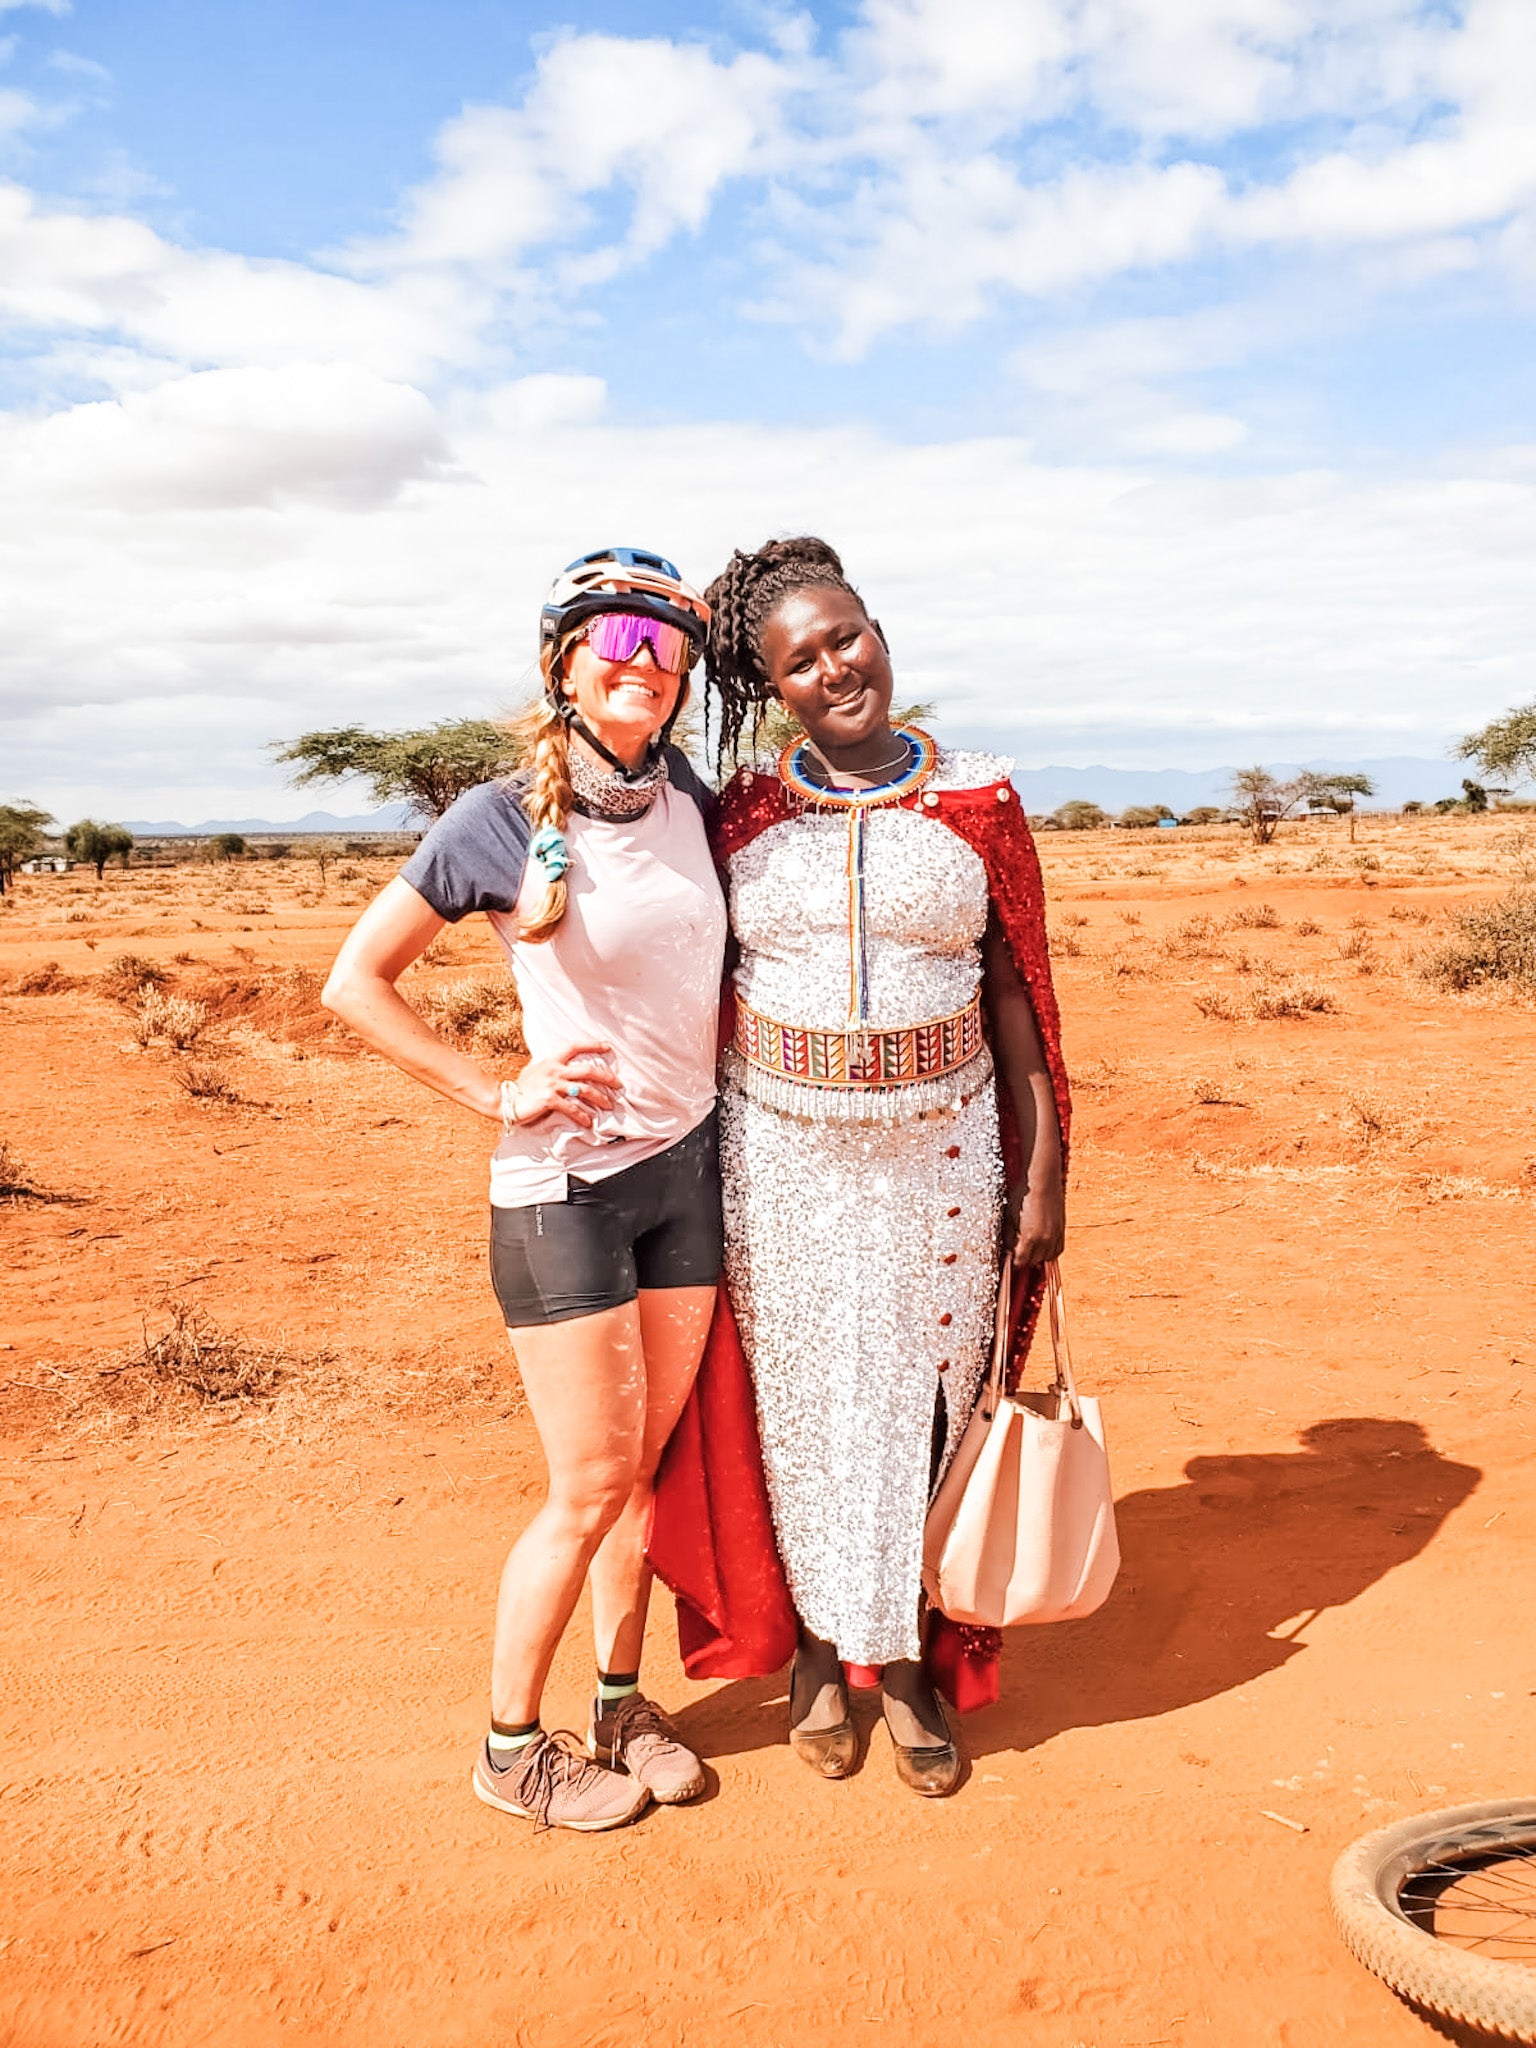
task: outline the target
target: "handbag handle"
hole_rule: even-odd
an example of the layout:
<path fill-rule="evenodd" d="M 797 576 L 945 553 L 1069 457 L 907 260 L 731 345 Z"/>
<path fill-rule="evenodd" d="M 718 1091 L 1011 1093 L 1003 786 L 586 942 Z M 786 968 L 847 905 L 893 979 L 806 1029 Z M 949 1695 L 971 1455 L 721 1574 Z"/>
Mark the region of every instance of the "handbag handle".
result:
<path fill-rule="evenodd" d="M 1083 1427 L 1082 1412 L 1071 1361 L 1064 1295 L 1058 1261 L 1046 1262 L 1046 1295 L 1055 1371 L 1052 1391 L 1066 1399 L 1073 1428 Z M 997 1296 L 992 1353 L 986 1395 L 988 1416 L 994 1413 L 1003 1393 L 1012 1327 L 1012 1258 L 1005 1255 L 1002 1262 Z"/>

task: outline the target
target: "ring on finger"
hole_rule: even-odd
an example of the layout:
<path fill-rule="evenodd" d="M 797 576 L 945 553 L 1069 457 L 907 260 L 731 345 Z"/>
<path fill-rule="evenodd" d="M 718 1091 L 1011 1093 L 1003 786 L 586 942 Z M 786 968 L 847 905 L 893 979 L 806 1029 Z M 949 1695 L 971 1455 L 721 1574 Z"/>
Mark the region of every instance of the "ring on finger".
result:
<path fill-rule="evenodd" d="M 563 1085 L 563 1092 L 569 1099 L 580 1099 L 582 1092 L 582 1086 L 579 1081 L 567 1080 Z"/>

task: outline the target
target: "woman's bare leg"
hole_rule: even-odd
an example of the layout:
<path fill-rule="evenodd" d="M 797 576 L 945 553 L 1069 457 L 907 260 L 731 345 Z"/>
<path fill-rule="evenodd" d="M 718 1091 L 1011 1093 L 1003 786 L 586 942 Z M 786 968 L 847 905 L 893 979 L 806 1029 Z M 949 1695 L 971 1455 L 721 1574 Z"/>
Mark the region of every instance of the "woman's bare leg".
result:
<path fill-rule="evenodd" d="M 646 1445 L 647 1376 L 639 1306 L 633 1302 L 597 1314 L 512 1333 L 518 1365 L 548 1467 L 547 1499 L 509 1553 L 499 1582 L 492 1664 L 492 1716 L 504 1725 L 521 1725 L 537 1720 L 547 1672 L 598 1548 L 632 1498 Z"/>
<path fill-rule="evenodd" d="M 599 1671 L 628 1672 L 639 1670 L 652 1576 L 644 1557 L 657 1467 L 696 1377 L 715 1306 L 715 1287 L 641 1290 L 638 1301 L 645 1382 L 645 1411 L 643 1441 L 633 1487 L 623 1511 L 603 1539 L 590 1565 L 596 1657 Z"/>

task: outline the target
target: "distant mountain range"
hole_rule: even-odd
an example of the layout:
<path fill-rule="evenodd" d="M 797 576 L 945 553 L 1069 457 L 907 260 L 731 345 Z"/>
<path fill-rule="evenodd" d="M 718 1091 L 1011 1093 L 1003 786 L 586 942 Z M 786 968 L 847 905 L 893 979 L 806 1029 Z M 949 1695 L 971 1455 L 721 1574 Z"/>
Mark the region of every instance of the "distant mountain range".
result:
<path fill-rule="evenodd" d="M 1199 770 L 1048 767 L 1015 769 L 1012 779 L 1031 814 L 1047 813 L 1073 798 L 1092 802 L 1115 814 L 1133 805 L 1164 804 L 1181 814 L 1199 806 L 1227 803 L 1233 769 L 1225 766 Z M 369 813 L 341 816 L 317 810 L 286 821 L 252 817 L 211 819 L 190 826 L 173 820 L 123 820 L 128 829 L 140 837 L 206 837 L 229 831 L 250 835 L 307 836 L 391 833 L 421 828 L 423 820 L 398 803 Z M 1375 793 L 1361 809 L 1395 809 L 1411 799 L 1430 802 L 1444 796 L 1460 796 L 1464 765 L 1441 759 L 1396 756 L 1361 760 L 1313 760 L 1269 765 L 1282 780 L 1305 769 L 1321 773 L 1362 773 L 1373 782 Z M 943 734 L 948 745 L 1015 756 L 1021 735 L 1005 731 L 956 728 Z"/>
<path fill-rule="evenodd" d="M 421 822 L 407 805 L 394 804 L 368 814 L 338 815 L 323 811 L 310 811 L 298 819 L 274 820 L 254 817 L 211 819 L 191 826 L 174 820 L 122 820 L 127 829 L 140 837 L 204 837 L 226 832 L 246 834 L 308 836 L 331 834 L 378 834 L 420 828 Z"/>

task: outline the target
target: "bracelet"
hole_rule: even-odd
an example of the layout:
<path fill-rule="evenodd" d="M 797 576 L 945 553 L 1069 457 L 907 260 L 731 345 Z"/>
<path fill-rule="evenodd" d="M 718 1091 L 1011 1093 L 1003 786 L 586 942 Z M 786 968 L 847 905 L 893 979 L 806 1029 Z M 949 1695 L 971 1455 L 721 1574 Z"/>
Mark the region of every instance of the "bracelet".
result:
<path fill-rule="evenodd" d="M 499 1094 L 501 1117 L 504 1130 L 509 1130 L 520 1125 L 518 1084 L 514 1079 L 501 1082 Z"/>

